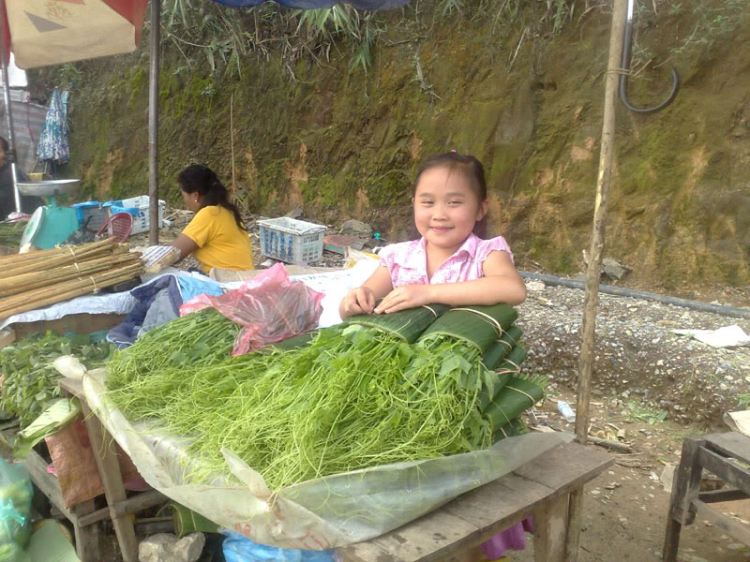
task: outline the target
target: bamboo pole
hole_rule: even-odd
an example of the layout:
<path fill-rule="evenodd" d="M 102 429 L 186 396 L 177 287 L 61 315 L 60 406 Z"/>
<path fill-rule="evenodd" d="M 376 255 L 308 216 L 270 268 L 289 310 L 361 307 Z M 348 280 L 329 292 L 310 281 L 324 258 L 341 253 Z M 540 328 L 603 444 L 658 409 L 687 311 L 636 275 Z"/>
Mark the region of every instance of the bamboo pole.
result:
<path fill-rule="evenodd" d="M 235 203 L 236 178 L 235 171 L 235 159 L 234 136 L 233 109 L 233 92 L 230 97 L 230 138 L 231 156 L 232 178 L 232 182 L 230 192 L 230 202 Z"/>
<path fill-rule="evenodd" d="M 575 430 L 577 439 L 581 444 L 586 444 L 588 434 L 591 379 L 594 357 L 595 324 L 598 304 L 598 292 L 601 270 L 601 263 L 605 239 L 605 221 L 606 217 L 615 139 L 615 109 L 618 79 L 618 71 L 622 52 L 626 13 L 626 0 L 614 0 L 610 40 L 608 66 L 606 77 L 603 121 L 599 168 L 596 190 L 596 195 L 589 264 L 587 270 L 579 372 Z M 579 488 L 571 494 L 569 508 L 569 524 L 567 541 L 567 555 L 570 562 L 577 562 L 578 558 L 583 508 L 583 489 Z"/>
<path fill-rule="evenodd" d="M 10 55 L 6 48 L 7 31 L 5 25 L 7 21 L 7 13 L 6 6 L 4 1 L 0 1 L 0 33 L 0 70 L 2 78 L 3 95 L 5 108 L 9 150 L 5 160 L 10 163 L 13 194 L 16 212 L 22 212 L 21 203 L 21 196 L 17 184 L 18 179 L 16 166 L 17 158 L 17 153 L 16 140 L 12 115 L 12 106 L 10 96 L 10 85 L 8 71 L 8 59 Z M 6 217 L 0 217 L 1 221 Z"/>
<path fill-rule="evenodd" d="M 53 283 L 57 283 L 71 279 L 111 269 L 117 265 L 126 264 L 140 263 L 140 259 L 136 256 L 126 254 L 96 259 L 84 262 L 80 265 L 76 264 L 55 269 L 51 271 L 46 271 L 24 274 L 6 279 L 0 279 L 0 298 L 29 291 L 36 288 L 48 286 Z"/>
<path fill-rule="evenodd" d="M 149 245 L 158 245 L 159 232 L 158 169 L 158 114 L 159 76 L 159 58 L 160 24 L 161 0 L 151 0 L 150 51 L 149 96 L 149 130 L 148 134 L 149 146 Z"/>
<path fill-rule="evenodd" d="M 99 283 L 107 280 L 110 276 L 119 274 L 123 270 L 134 271 L 143 270 L 143 265 L 139 263 L 120 267 L 84 276 L 77 277 L 77 278 L 34 290 L 7 298 L 0 301 L 0 311 L 12 308 L 25 301 L 37 300 L 73 289 L 82 284 L 87 284 L 91 281 L 94 293 L 101 287 Z"/>
<path fill-rule="evenodd" d="M 29 299 L 26 293 L 14 298 L 0 302 L 0 320 L 26 311 L 32 310 L 74 298 L 83 295 L 96 292 L 101 289 L 133 278 L 144 271 L 142 264 L 135 264 L 99 273 L 72 281 L 61 283 L 40 292 L 33 299 Z"/>
<path fill-rule="evenodd" d="M 111 270 L 63 282 L 50 286 L 34 290 L 7 298 L 0 301 L 0 313 L 10 310 L 14 310 L 27 302 L 32 305 L 30 309 L 39 308 L 39 301 L 45 301 L 50 298 L 56 298 L 61 294 L 65 294 L 82 286 L 88 287 L 91 283 L 91 290 L 86 292 L 96 292 L 101 288 L 105 286 L 110 277 L 119 275 L 120 272 L 127 268 L 120 268 L 117 270 Z M 139 274 L 138 268 L 143 268 L 140 265 L 136 267 L 128 266 L 134 273 L 131 277 Z M 58 298 L 59 301 L 64 299 Z"/>
<path fill-rule="evenodd" d="M 76 254 L 84 253 L 97 248 L 106 248 L 110 246 L 114 246 L 117 242 L 117 238 L 107 238 L 107 239 L 78 246 L 68 246 L 46 250 L 42 250 L 24 254 L 13 254 L 5 256 L 0 256 L 0 266 L 4 266 L 10 264 L 24 263 L 32 261 L 42 261 L 51 257 L 70 253 L 70 248 L 73 248 Z"/>
<path fill-rule="evenodd" d="M 25 262 L 16 266 L 6 266 L 0 270 L 0 279 L 5 279 L 28 273 L 35 273 L 43 271 L 48 271 L 71 264 L 86 262 L 100 257 L 124 254 L 128 252 L 126 248 L 122 247 L 114 247 L 112 248 L 96 248 L 84 251 L 75 252 L 71 248 L 71 251 L 65 252 L 58 256 L 53 256 L 41 261 Z"/>

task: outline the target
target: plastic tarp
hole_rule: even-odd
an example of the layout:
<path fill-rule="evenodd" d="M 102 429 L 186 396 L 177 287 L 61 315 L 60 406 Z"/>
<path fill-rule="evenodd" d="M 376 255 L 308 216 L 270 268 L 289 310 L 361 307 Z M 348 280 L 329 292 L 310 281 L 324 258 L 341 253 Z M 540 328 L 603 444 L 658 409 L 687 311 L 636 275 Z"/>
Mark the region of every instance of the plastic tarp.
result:
<path fill-rule="evenodd" d="M 283 488 L 272 495 L 260 474 L 230 451 L 222 450 L 233 479 L 229 481 L 218 475 L 203 484 L 191 483 L 186 476 L 200 466 L 201 460 L 186 454 L 187 440 L 174 438 L 155 428 L 141 423 L 132 424 L 106 399 L 104 385 L 105 370 L 100 369 L 84 374 L 83 384 L 87 402 L 111 434 L 134 462 L 140 473 L 149 484 L 169 497 L 215 522 L 220 526 L 239 533 L 258 543 L 281 548 L 323 550 L 371 539 L 424 515 L 461 494 L 491 481 L 519 467 L 552 447 L 572 439 L 572 435 L 537 433 L 503 440 L 487 450 L 417 462 L 403 463 L 330 476 Z"/>

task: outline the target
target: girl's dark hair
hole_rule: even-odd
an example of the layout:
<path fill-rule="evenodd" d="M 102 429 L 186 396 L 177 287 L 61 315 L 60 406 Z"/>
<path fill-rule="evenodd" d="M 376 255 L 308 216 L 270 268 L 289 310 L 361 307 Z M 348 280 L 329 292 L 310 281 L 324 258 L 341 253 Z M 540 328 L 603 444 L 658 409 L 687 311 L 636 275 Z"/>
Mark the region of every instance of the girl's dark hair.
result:
<path fill-rule="evenodd" d="M 228 193 L 225 187 L 219 180 L 215 173 L 205 165 L 194 164 L 187 167 L 178 175 L 178 183 L 181 190 L 189 194 L 197 192 L 202 198 L 202 208 L 208 206 L 221 206 L 232 212 L 239 228 L 246 230 L 244 223 L 236 206 L 228 200 Z"/>
<path fill-rule="evenodd" d="M 4 152 L 8 153 L 9 151 L 9 144 L 7 140 L 3 137 L 0 136 L 0 145 L 2 148 Z"/>
<path fill-rule="evenodd" d="M 450 174 L 457 172 L 467 179 L 480 203 L 484 202 L 487 198 L 487 190 L 484 169 L 480 161 L 472 155 L 462 155 L 455 152 L 448 152 L 428 158 L 420 167 L 416 176 L 413 188 L 413 196 L 416 195 L 417 187 L 423 173 L 433 168 L 447 168 Z M 486 238 L 487 222 L 487 214 L 474 225 L 473 233 L 480 238 Z"/>

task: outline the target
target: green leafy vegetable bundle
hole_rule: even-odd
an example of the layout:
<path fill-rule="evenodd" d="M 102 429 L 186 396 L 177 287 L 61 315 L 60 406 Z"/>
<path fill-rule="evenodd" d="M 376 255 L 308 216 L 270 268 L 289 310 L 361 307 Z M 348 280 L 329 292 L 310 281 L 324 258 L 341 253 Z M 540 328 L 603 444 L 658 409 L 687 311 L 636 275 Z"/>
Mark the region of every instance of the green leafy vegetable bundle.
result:
<path fill-rule="evenodd" d="M 514 415 L 516 388 L 531 397 L 542 393 L 541 380 L 531 381 L 518 375 L 519 352 L 513 352 L 521 330 L 512 327 L 517 312 L 506 305 L 448 310 L 446 306 L 434 305 L 397 313 L 352 318 L 347 324 L 299 336 L 250 355 L 229 357 L 235 329 L 217 319 L 187 317 L 165 325 L 113 359 L 107 379 L 108 398 L 132 421 L 149 420 L 168 433 L 193 438 L 189 452 L 202 462 L 200 471 L 190 476 L 205 483 L 214 472 L 227 473 L 222 449 L 229 449 L 262 475 L 272 490 L 319 477 L 376 466 L 468 452 L 490 446 L 494 440 L 524 430 L 515 419 L 532 402 Z M 188 340 L 206 343 L 211 351 L 192 359 L 187 347 L 174 357 L 172 349 L 157 345 Z M 202 335 L 178 338 L 189 321 L 204 334 L 212 332 L 213 341 Z M 489 415 L 495 409 L 512 419 Z"/>
<path fill-rule="evenodd" d="M 3 377 L 0 407 L 9 414 L 19 417 L 22 429 L 27 426 L 44 411 L 50 401 L 61 396 L 59 385 L 60 376 L 52 365 L 54 360 L 63 355 L 75 355 L 89 368 L 95 368 L 102 365 L 110 355 L 113 346 L 106 343 L 93 344 L 89 335 L 77 335 L 71 338 L 55 335 L 49 332 L 44 336 L 32 336 L 0 349 L 0 373 Z"/>
<path fill-rule="evenodd" d="M 0 222 L 0 246 L 4 246 L 8 248 L 19 248 L 23 233 L 28 223 L 26 222 L 4 222 Z"/>

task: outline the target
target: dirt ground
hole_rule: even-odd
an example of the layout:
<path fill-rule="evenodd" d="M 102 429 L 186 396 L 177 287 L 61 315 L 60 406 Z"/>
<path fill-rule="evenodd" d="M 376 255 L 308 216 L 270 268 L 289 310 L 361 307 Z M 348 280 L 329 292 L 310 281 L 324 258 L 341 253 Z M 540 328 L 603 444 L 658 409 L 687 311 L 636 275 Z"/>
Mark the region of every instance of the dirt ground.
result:
<path fill-rule="evenodd" d="M 579 562 L 613 562 L 627 560 L 637 562 L 661 559 L 670 495 L 669 471 L 679 463 L 682 440 L 686 435 L 703 432 L 696 428 L 659 420 L 645 411 L 637 412 L 622 409 L 612 402 L 594 401 L 591 408 L 592 435 L 630 444 L 633 452 L 628 454 L 611 453 L 615 460 L 613 465 L 585 487 L 584 518 L 580 542 Z M 703 520 L 697 519 L 694 524 L 682 529 L 678 561 L 683 562 L 736 562 L 750 560 L 750 548 Z M 557 413 L 556 402 L 559 398 L 575 405 L 575 396 L 570 390 L 549 395 L 544 405 L 535 415 L 538 422 L 560 430 L 573 431 L 573 427 Z M 750 526 L 750 502 L 729 502 L 713 505 L 743 524 Z M 529 546 L 525 551 L 510 553 L 507 558 L 514 562 L 529 562 L 533 560 L 533 540 L 529 537 Z M 703 486 L 712 489 L 723 484 L 704 472 Z"/>

